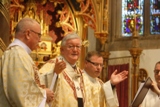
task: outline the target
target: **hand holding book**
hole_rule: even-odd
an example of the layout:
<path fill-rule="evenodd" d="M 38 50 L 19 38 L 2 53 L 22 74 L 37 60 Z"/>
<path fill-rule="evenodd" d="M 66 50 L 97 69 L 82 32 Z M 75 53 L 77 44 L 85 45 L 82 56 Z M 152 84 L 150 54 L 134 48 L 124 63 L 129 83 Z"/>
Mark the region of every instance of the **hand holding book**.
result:
<path fill-rule="evenodd" d="M 160 89 L 159 89 L 157 84 L 154 80 L 151 85 L 151 90 L 157 94 L 159 97 L 160 95 Z"/>

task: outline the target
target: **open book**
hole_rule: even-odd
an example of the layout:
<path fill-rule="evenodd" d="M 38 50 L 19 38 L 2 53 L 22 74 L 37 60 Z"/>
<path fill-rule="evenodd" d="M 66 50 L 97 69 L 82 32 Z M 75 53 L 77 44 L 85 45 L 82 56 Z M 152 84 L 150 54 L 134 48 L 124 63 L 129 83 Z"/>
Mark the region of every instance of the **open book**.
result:
<path fill-rule="evenodd" d="M 150 77 L 148 77 L 145 82 L 141 84 L 134 98 L 133 102 L 132 102 L 130 107 L 137 107 L 141 104 L 147 93 L 151 85 L 152 81 Z"/>

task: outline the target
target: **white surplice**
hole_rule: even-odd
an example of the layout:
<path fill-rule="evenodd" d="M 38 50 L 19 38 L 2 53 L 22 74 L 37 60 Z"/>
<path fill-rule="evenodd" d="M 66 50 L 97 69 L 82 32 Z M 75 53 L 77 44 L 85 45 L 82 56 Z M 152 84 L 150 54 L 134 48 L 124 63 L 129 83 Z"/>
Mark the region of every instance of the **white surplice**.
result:
<path fill-rule="evenodd" d="M 156 93 L 149 89 L 149 90 L 144 99 L 140 107 L 160 107 L 160 99 L 158 95 Z"/>

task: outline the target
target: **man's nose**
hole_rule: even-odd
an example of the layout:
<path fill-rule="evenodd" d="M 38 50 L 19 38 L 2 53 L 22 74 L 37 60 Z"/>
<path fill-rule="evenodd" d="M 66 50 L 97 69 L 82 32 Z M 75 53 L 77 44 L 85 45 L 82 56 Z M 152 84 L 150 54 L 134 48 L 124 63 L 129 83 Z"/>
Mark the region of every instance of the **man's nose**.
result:
<path fill-rule="evenodd" d="M 102 69 L 102 65 L 100 64 L 99 63 L 96 67 L 99 69 Z"/>

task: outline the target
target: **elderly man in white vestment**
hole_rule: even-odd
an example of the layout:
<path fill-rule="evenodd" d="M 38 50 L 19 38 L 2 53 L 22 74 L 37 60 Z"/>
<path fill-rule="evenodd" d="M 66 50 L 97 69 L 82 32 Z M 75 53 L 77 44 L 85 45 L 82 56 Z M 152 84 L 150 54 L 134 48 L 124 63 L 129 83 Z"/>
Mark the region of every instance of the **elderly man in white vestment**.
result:
<path fill-rule="evenodd" d="M 42 40 L 40 39 L 41 35 L 41 28 L 39 23 L 32 19 L 28 18 L 23 18 L 25 19 L 20 20 L 15 29 L 15 40 L 9 45 L 7 49 L 2 56 L 0 62 L 1 62 L 0 69 L 0 107 L 43 107 L 47 106 L 46 101 L 48 102 L 52 101 L 54 96 L 53 91 L 50 90 L 40 83 L 39 73 L 37 68 L 29 54 L 32 50 L 34 50 L 38 47 L 38 43 Z"/>
<path fill-rule="evenodd" d="M 111 76 L 110 80 L 105 83 L 101 82 L 103 81 L 98 78 L 100 76 L 102 69 L 104 65 L 103 64 L 103 58 L 101 54 L 99 52 L 95 51 L 92 51 L 88 52 L 85 58 L 84 73 L 84 81 L 85 86 L 88 86 L 88 91 L 89 89 L 95 94 L 87 93 L 86 92 L 86 96 L 91 96 L 89 100 L 91 101 L 90 105 L 95 105 L 92 107 L 118 107 L 119 105 L 117 99 L 116 91 L 115 89 L 115 85 L 119 83 L 127 78 L 128 71 L 124 71 L 116 75 L 117 70 L 115 70 Z M 113 88 L 113 93 L 112 91 Z M 107 101 L 106 99 L 107 97 Z M 87 101 L 86 103 L 88 103 Z"/>
<path fill-rule="evenodd" d="M 155 64 L 154 73 L 155 81 L 153 81 L 151 89 L 150 88 L 144 99 L 142 103 L 139 107 L 160 107 L 160 61 Z"/>
<path fill-rule="evenodd" d="M 54 80 L 53 77 L 56 77 L 56 80 L 55 84 L 54 89 L 53 88 L 55 94 L 54 96 L 55 98 L 52 103 L 52 107 L 105 107 L 105 106 L 100 104 L 100 101 L 96 101 L 96 97 L 99 97 L 101 93 L 98 93 L 89 86 L 92 84 L 86 84 L 89 83 L 89 82 L 82 71 L 76 64 L 80 56 L 81 52 L 81 48 L 82 42 L 80 37 L 75 33 L 71 33 L 71 34 L 66 35 L 62 40 L 60 49 L 61 55 L 54 59 L 52 59 L 45 64 L 40 70 L 40 72 L 43 78 L 42 79 L 48 87 L 50 87 L 53 81 L 51 80 Z M 114 103 L 107 107 L 117 107 L 118 105 L 117 96 L 116 98 L 116 93 L 113 93 L 111 86 L 111 84 L 107 83 L 109 84 L 104 84 L 105 92 L 108 93 L 112 93 L 110 94 L 105 94 L 107 95 L 106 100 L 107 102 Z M 124 75 L 118 75 L 122 77 L 121 79 L 125 79 L 127 74 L 124 73 Z M 57 77 L 55 75 L 57 74 L 53 72 L 57 72 L 59 73 Z M 94 95 L 94 99 L 92 99 L 93 97 Z M 98 103 L 95 105 L 93 104 Z M 92 102 L 95 101 L 94 103 Z"/>

